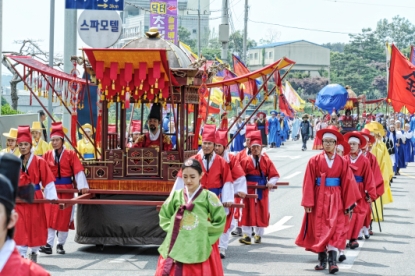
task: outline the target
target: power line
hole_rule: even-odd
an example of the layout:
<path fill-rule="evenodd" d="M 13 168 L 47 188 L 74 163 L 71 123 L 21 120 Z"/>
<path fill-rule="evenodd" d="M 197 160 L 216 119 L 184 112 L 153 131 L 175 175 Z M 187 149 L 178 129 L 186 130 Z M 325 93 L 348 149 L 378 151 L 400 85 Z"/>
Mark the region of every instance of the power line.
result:
<path fill-rule="evenodd" d="M 270 25 L 274 25 L 286 28 L 298 29 L 303 30 L 319 32 L 333 33 L 338 34 L 346 34 L 344 35 L 355 34 L 353 33 L 342 32 L 325 30 L 306 28 L 293 26 L 289 26 L 276 23 L 265 22 L 261 21 L 256 21 L 249 19 L 248 19 L 249 21 L 254 23 Z"/>

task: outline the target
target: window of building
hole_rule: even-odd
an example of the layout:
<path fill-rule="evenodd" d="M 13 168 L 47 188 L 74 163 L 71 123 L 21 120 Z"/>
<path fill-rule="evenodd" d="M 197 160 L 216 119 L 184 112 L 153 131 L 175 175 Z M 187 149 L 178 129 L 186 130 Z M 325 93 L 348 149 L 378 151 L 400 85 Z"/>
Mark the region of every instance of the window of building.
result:
<path fill-rule="evenodd" d="M 251 52 L 249 55 L 250 60 L 251 59 L 253 58 L 253 54 Z"/>
<path fill-rule="evenodd" d="M 258 59 L 258 53 L 255 53 L 254 55 L 254 59 Z"/>
<path fill-rule="evenodd" d="M 196 31 L 198 30 L 194 29 L 192 30 L 193 34 L 196 34 L 198 32 Z"/>
<path fill-rule="evenodd" d="M 268 57 L 268 58 L 272 58 L 272 52 L 267 53 L 269 54 Z"/>

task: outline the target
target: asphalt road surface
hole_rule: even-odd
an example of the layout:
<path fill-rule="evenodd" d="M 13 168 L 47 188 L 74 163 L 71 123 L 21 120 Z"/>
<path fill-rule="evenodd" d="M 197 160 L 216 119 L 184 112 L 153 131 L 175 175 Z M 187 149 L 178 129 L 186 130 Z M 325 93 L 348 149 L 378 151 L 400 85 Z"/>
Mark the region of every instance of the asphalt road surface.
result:
<path fill-rule="evenodd" d="M 328 271 L 314 271 L 314 267 L 317 263 L 317 255 L 296 246 L 294 242 L 300 228 L 304 211 L 300 204 L 302 193 L 302 183 L 305 167 L 310 157 L 318 153 L 317 151 L 301 151 L 301 143 L 289 141 L 281 148 L 267 150 L 267 154 L 271 157 L 281 176 L 281 181 L 289 181 L 291 185 L 279 188 L 271 194 L 271 220 L 261 244 L 253 244 L 249 246 L 240 244 L 236 238 L 231 237 L 226 259 L 223 260 L 223 267 L 226 275 L 327 275 Z M 415 164 L 411 163 L 409 167 L 401 171 L 402 175 L 397 177 L 392 184 L 392 190 L 394 202 L 386 206 L 384 211 L 385 221 L 381 223 L 381 234 L 377 224 L 373 224 L 374 235 L 369 240 L 359 241 L 360 247 L 354 250 L 348 250 L 346 254 L 347 260 L 339 265 L 341 275 L 355 274 L 374 275 L 415 275 L 415 269 L 414 257 L 415 253 L 415 218 L 414 214 L 415 206 Z M 52 255 L 41 254 L 38 258 L 38 263 L 54 275 L 154 275 L 158 257 L 157 247 L 130 247 L 108 246 L 102 251 L 93 246 L 80 245 L 74 242 L 74 231 L 71 231 L 65 248 L 66 255 L 55 255 L 56 246 Z M 310 149 L 312 141 L 308 142 Z"/>

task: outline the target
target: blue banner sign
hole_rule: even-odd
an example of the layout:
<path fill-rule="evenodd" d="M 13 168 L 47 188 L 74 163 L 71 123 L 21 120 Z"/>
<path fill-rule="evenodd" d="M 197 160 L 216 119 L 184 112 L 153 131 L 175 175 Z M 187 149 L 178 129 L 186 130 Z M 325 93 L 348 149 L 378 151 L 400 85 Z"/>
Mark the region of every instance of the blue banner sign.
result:
<path fill-rule="evenodd" d="M 124 9 L 124 0 L 66 0 L 66 9 L 78 9 L 99 10 L 113 10 L 123 11 Z"/>

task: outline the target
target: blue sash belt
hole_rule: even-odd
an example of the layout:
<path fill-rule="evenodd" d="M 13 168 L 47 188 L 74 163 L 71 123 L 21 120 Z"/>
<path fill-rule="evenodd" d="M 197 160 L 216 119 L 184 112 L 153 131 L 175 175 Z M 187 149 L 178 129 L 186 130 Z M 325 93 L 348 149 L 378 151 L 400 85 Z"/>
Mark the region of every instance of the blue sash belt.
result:
<path fill-rule="evenodd" d="M 260 130 L 265 129 L 265 126 L 263 125 L 259 126 L 256 127 Z"/>
<path fill-rule="evenodd" d="M 55 183 L 57 185 L 63 185 L 72 184 L 73 182 L 72 183 L 72 178 L 70 177 L 62 177 L 59 179 L 60 178 L 56 178 Z"/>
<path fill-rule="evenodd" d="M 84 156 L 82 157 L 86 158 L 90 158 L 90 159 L 94 158 L 94 154 L 92 153 L 86 153 L 82 155 Z"/>
<path fill-rule="evenodd" d="M 220 198 L 221 192 L 222 192 L 222 188 L 212 188 L 208 190 L 214 193 Z"/>
<path fill-rule="evenodd" d="M 362 183 L 364 181 L 364 177 L 355 175 L 356 176 L 354 176 L 357 183 Z"/>
<path fill-rule="evenodd" d="M 325 181 L 325 186 L 329 187 L 333 187 L 340 186 L 341 183 L 340 178 L 326 178 Z M 321 182 L 321 178 L 319 177 L 317 178 L 316 179 L 316 185 L 319 186 L 320 186 Z"/>
<path fill-rule="evenodd" d="M 246 180 L 252 182 L 257 182 L 259 186 L 260 185 L 265 186 L 267 183 L 267 177 L 263 176 L 253 175 L 246 175 Z M 257 189 L 258 199 L 259 200 L 261 200 L 262 199 L 263 191 L 262 189 Z"/>
<path fill-rule="evenodd" d="M 35 189 L 35 191 L 37 191 L 41 189 L 40 185 L 38 184 L 33 184 L 33 185 Z"/>

